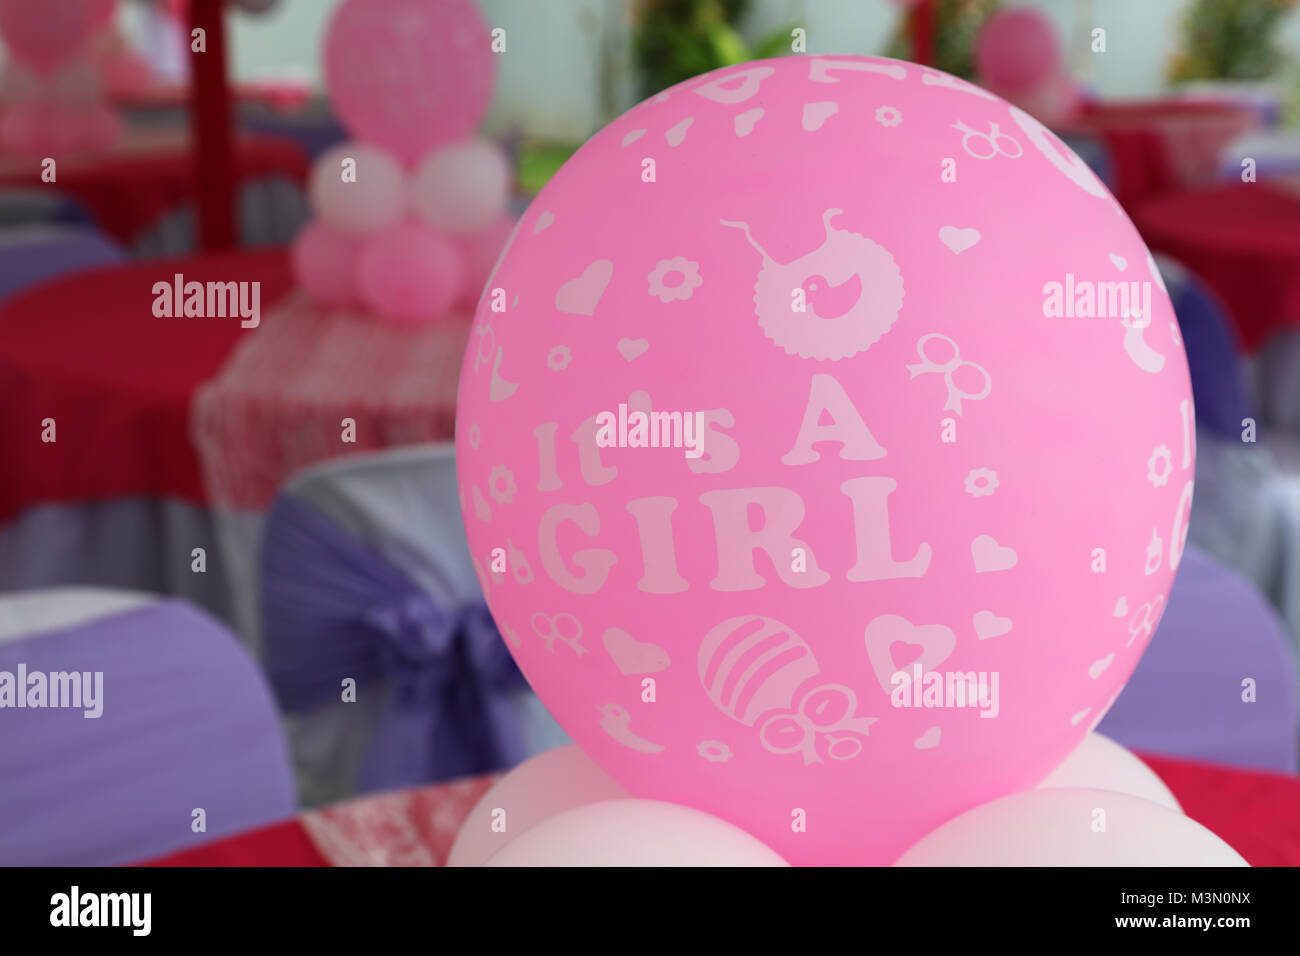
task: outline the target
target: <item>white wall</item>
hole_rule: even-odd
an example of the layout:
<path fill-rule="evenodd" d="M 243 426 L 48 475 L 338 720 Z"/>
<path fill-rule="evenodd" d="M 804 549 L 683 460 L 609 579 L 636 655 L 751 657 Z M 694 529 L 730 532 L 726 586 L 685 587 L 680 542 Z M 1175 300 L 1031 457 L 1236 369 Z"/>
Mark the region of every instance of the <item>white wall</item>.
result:
<path fill-rule="evenodd" d="M 583 139 L 609 118 L 610 111 L 630 105 L 631 78 L 624 69 L 621 88 L 602 102 L 601 63 L 627 34 L 632 0 L 479 0 L 488 21 L 507 30 L 507 53 L 500 57 L 498 95 L 487 126 L 495 132 L 518 123 L 530 132 L 567 140 Z M 1177 22 L 1189 0 L 1019 0 L 1043 10 L 1058 24 L 1075 68 L 1105 97 L 1144 97 L 1158 94 L 1177 40 Z M 340 0 L 282 0 L 272 12 L 256 16 L 233 11 L 229 15 L 233 75 L 239 81 L 277 75 L 301 76 L 319 84 L 319 50 L 326 24 Z M 882 50 L 900 14 L 892 0 L 755 0 L 753 14 L 743 31 L 751 40 L 791 21 L 805 26 L 812 53 L 876 53 Z M 1284 23 L 1282 41 L 1300 60 L 1300 7 Z M 1107 29 L 1108 51 L 1093 55 L 1088 48 L 1089 32 L 1094 25 Z M 128 25 L 140 16 L 137 3 L 123 3 L 121 16 Z"/>

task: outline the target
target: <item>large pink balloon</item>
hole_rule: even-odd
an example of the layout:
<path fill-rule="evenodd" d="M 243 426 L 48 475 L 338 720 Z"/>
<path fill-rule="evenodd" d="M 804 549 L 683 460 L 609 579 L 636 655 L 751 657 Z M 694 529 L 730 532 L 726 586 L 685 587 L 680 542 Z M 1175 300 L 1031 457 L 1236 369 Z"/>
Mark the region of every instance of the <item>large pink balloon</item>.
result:
<path fill-rule="evenodd" d="M 382 145 L 410 164 L 434 146 L 465 137 L 476 129 L 491 101 L 495 68 L 488 30 L 473 0 L 345 0 L 334 15 L 324 42 L 324 76 L 335 111 L 355 137 Z"/>
<path fill-rule="evenodd" d="M 1044 789 L 1015 794 L 977 808 L 954 819 L 923 838 L 897 861 L 898 866 L 1112 866 L 1141 867 L 1158 866 L 1237 867 L 1249 865 L 1237 852 L 1207 828 L 1176 811 L 1132 795 L 1092 789 Z"/>
<path fill-rule="evenodd" d="M 1142 240 L 1096 176 L 1041 124 L 980 89 L 929 69 L 881 58 L 808 56 L 751 63 L 695 78 L 635 108 L 588 141 L 532 202 L 490 283 L 504 294 L 481 299 L 460 382 L 456 452 L 469 542 L 493 612 L 530 684 L 574 741 L 635 796 L 689 804 L 735 823 L 796 863 L 887 863 L 923 833 L 966 808 L 1037 783 L 1079 743 L 1128 678 L 1159 618 L 1184 546 L 1194 466 L 1190 383 L 1172 309 Z M 962 673 L 985 674 L 987 705 L 956 707 Z M 652 407 L 659 447 L 644 447 L 638 416 Z M 919 668 L 924 681 L 894 703 L 895 673 L 910 681 Z M 939 707 L 925 706 L 932 680 L 951 684 Z M 511 552 L 508 572 L 491 573 L 493 548 Z M 702 457 L 687 446 L 702 421 Z M 942 179 L 948 157 L 957 158 L 956 181 Z"/>
<path fill-rule="evenodd" d="M 54 2 L 35 0 L 0 0 L 0 34 L 12 55 L 39 74 L 49 73 L 76 56 L 100 27 L 112 17 L 116 0 L 58 0 Z"/>
<path fill-rule="evenodd" d="M 976 41 L 975 57 L 977 73 L 981 83 L 991 88 L 1012 92 L 1022 92 L 1036 89 L 1061 70 L 1061 49 L 1052 23 L 1040 12 L 1032 8 L 1018 7 L 1000 11 L 989 18 L 981 28 Z"/>
<path fill-rule="evenodd" d="M 570 745 L 543 752 L 514 768 L 494 784 L 473 808 L 463 824 L 451 849 L 447 866 L 479 866 L 517 837 L 539 824 L 565 811 L 591 803 L 627 797 L 627 793 L 575 746 Z"/>

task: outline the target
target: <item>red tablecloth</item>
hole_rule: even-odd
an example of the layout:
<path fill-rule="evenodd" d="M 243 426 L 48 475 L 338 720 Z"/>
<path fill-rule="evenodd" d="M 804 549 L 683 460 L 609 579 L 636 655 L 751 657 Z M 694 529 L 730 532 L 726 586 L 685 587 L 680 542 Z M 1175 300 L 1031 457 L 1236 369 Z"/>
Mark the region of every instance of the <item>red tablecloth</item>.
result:
<path fill-rule="evenodd" d="M 1061 129 L 1062 133 L 1080 133 L 1102 139 L 1111 156 L 1116 198 L 1128 209 L 1148 198 L 1179 189 L 1210 183 L 1217 175 L 1221 147 L 1260 124 L 1257 113 L 1248 106 L 1235 103 L 1176 100 L 1107 102 L 1089 104 L 1084 111 Z"/>
<path fill-rule="evenodd" d="M 106 153 L 58 158 L 56 183 L 42 183 L 41 158 L 0 156 L 0 189 L 47 189 L 61 191 L 79 201 L 103 231 L 127 243 L 195 195 L 196 160 L 184 129 L 146 129 L 131 132 L 121 144 Z M 291 140 L 275 137 L 243 137 L 235 142 L 232 176 L 237 186 L 272 175 L 282 175 L 304 183 L 310 162 L 301 148 Z"/>
<path fill-rule="evenodd" d="M 443 865 L 460 824 L 494 778 L 484 776 L 446 785 L 362 799 L 153 861 L 149 865 L 174 866 L 318 866 L 399 861 Z M 1145 756 L 1144 760 L 1157 772 L 1181 803 L 1186 814 L 1219 835 L 1254 866 L 1300 866 L 1300 778 Z"/>
<path fill-rule="evenodd" d="M 197 386 L 216 375 L 235 344 L 258 330 L 241 328 L 240 318 L 155 318 L 153 284 L 182 273 L 187 281 L 260 281 L 263 315 L 289 289 L 292 279 L 284 250 L 261 250 L 150 261 L 83 273 L 39 286 L 0 307 L 0 434 L 5 456 L 0 471 L 0 522 L 29 505 L 136 496 L 169 496 L 200 503 L 206 499 L 190 435 L 190 404 Z M 55 418 L 57 442 L 42 442 L 42 420 Z"/>
<path fill-rule="evenodd" d="M 1229 309 L 1245 348 L 1252 350 L 1262 344 L 1271 333 L 1284 326 L 1300 324 L 1300 193 L 1272 182 L 1256 182 L 1181 192 L 1151 200 L 1130 211 L 1133 219 L 1149 246 L 1182 262 L 1218 293 Z"/>

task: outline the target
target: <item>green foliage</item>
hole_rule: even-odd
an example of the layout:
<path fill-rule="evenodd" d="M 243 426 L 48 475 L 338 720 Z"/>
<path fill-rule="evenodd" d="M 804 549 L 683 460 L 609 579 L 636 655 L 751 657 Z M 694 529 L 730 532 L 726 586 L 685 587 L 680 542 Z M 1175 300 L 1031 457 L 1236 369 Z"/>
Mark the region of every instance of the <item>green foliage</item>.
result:
<path fill-rule="evenodd" d="M 1261 80 L 1275 75 L 1285 63 L 1286 57 L 1274 44 L 1274 32 L 1279 21 L 1295 4 L 1295 0 L 1194 0 L 1184 17 L 1182 25 L 1182 47 L 1170 66 L 1169 79 L 1175 82 L 1197 80 Z"/>
<path fill-rule="evenodd" d="M 998 9 L 1001 0 L 938 0 L 935 18 L 935 56 L 933 65 L 944 71 L 969 80 L 974 78 L 974 43 L 979 30 L 987 18 Z M 912 59 L 912 42 L 909 17 L 903 17 L 884 54 L 899 59 Z"/>
<path fill-rule="evenodd" d="M 637 27 L 634 38 L 634 51 L 642 82 L 641 95 L 649 96 L 686 79 L 721 67 L 789 52 L 790 27 L 775 31 L 750 48 L 734 27 L 748 10 L 751 0 L 641 0 L 637 10 Z"/>

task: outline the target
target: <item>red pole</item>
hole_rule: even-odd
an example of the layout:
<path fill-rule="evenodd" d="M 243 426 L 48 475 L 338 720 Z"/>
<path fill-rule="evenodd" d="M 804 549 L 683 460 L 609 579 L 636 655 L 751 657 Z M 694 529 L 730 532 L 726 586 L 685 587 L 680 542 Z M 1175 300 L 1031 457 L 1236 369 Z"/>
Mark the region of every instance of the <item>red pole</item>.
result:
<path fill-rule="evenodd" d="M 912 58 L 914 62 L 924 65 L 934 65 L 934 48 L 936 8 L 938 0 L 920 0 L 912 9 Z"/>
<path fill-rule="evenodd" d="M 189 0 L 190 29 L 204 29 L 206 46 L 205 53 L 191 53 L 191 139 L 195 157 L 196 199 L 200 248 L 207 252 L 232 248 L 237 244 L 232 174 L 234 134 L 230 94 L 228 86 L 223 13 L 225 0 Z"/>

